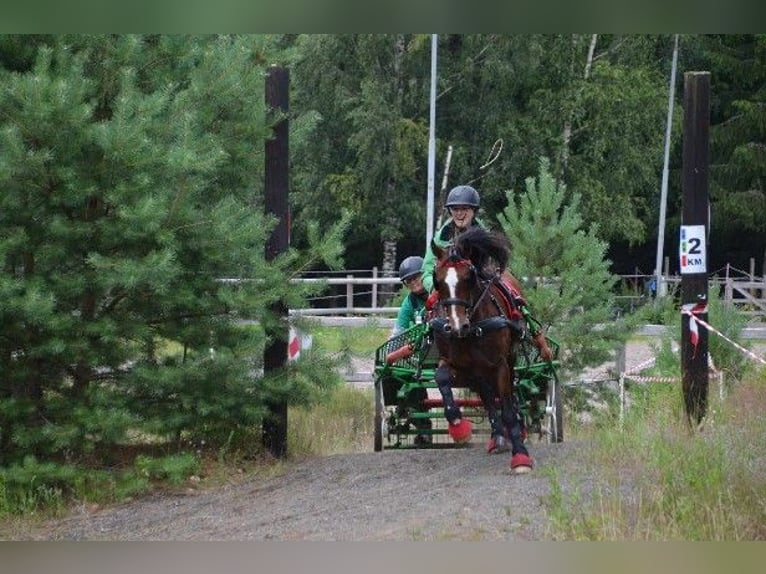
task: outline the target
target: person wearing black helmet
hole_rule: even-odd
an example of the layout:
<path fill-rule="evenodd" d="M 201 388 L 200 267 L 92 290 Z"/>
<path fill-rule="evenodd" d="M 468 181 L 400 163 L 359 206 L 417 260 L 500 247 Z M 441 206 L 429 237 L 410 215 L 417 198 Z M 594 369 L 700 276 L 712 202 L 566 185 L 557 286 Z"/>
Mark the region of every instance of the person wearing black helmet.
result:
<path fill-rule="evenodd" d="M 450 217 L 434 235 L 433 242 L 442 248 L 447 248 L 456 236 L 473 226 L 479 226 L 485 229 L 489 230 L 488 226 L 475 216 L 480 204 L 480 198 L 476 189 L 468 185 L 458 185 L 450 190 L 445 205 L 449 212 Z M 520 310 L 527 305 L 522 292 L 521 284 L 507 269 L 502 276 L 507 287 L 509 301 Z M 436 257 L 429 245 L 423 260 L 422 273 L 422 283 L 425 290 L 429 295 L 433 290 L 433 273 L 436 263 Z M 538 348 L 543 360 L 550 361 L 553 355 L 542 331 L 534 323 L 527 323 L 526 327 L 529 331 L 533 342 Z M 518 325 L 517 329 L 521 334 L 525 327 Z"/>
<path fill-rule="evenodd" d="M 450 190 L 445 205 L 449 212 L 450 217 L 434 235 L 433 240 L 441 248 L 446 248 L 456 235 L 475 225 L 488 229 L 486 225 L 475 216 L 480 204 L 480 198 L 476 189 L 468 185 L 458 185 Z M 429 245 L 425 255 L 422 270 L 422 282 L 426 292 L 430 293 L 433 289 L 433 271 L 436 263 L 435 256 Z"/>
<path fill-rule="evenodd" d="M 425 309 L 425 305 L 428 294 L 422 284 L 422 272 L 423 258 L 418 256 L 409 256 L 402 261 L 399 268 L 399 277 L 402 282 L 409 290 L 398 311 L 396 322 L 391 333 L 391 337 L 395 336 L 409 328 L 422 319 Z"/>
<path fill-rule="evenodd" d="M 402 261 L 399 268 L 399 278 L 409 291 L 399 309 L 396 321 L 391 333 L 392 338 L 424 320 L 425 311 L 428 294 L 424 288 L 421 279 L 422 275 L 421 270 L 424 258 L 417 256 L 409 256 Z M 414 439 L 414 445 L 426 447 L 432 445 L 432 437 L 430 431 L 432 425 L 429 418 L 415 418 L 412 423 L 418 432 Z M 384 394 L 389 393 L 385 400 L 387 404 L 396 401 L 396 394 L 402 385 L 397 381 L 393 379 L 383 386 Z M 407 398 L 413 402 L 413 407 L 417 408 L 427 397 L 427 392 L 425 388 L 411 389 Z"/>

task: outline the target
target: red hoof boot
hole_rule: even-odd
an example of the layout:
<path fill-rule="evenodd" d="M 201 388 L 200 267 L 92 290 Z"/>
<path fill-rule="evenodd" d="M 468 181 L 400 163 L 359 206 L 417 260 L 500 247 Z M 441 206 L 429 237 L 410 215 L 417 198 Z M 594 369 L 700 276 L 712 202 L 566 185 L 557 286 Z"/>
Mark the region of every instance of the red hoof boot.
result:
<path fill-rule="evenodd" d="M 531 458 L 527 454 L 521 453 L 517 453 L 512 456 L 510 464 L 511 471 L 515 474 L 527 473 L 531 471 L 533 467 L 533 463 Z"/>
<path fill-rule="evenodd" d="M 510 449 L 507 440 L 502 436 L 494 436 L 489 439 L 487 446 L 487 453 L 492 454 L 506 452 Z"/>
<path fill-rule="evenodd" d="M 461 419 L 449 425 L 448 431 L 450 436 L 455 443 L 462 444 L 470 442 L 472 435 L 472 423 L 466 419 Z"/>

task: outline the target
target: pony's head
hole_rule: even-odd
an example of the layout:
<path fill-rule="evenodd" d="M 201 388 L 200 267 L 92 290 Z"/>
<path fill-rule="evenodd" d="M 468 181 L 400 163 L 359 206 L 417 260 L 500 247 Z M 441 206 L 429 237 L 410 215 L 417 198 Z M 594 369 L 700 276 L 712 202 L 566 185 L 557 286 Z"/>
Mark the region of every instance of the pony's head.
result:
<path fill-rule="evenodd" d="M 439 316 L 447 321 L 443 323 L 442 332 L 459 336 L 464 336 L 468 334 L 470 327 L 470 314 L 472 306 L 473 292 L 478 280 L 475 266 L 470 260 L 462 256 L 453 246 L 441 248 L 432 243 L 432 248 L 438 260 L 433 272 L 434 288 L 439 294 L 438 304 Z"/>
<path fill-rule="evenodd" d="M 482 299 L 482 293 L 481 280 L 491 277 L 505 269 L 509 255 L 509 248 L 504 236 L 489 232 L 479 227 L 474 227 L 460 234 L 450 246 L 442 248 L 432 241 L 431 248 L 437 260 L 433 274 L 434 288 L 439 294 L 438 308 L 440 316 L 444 322 L 442 329 L 444 333 L 461 337 L 468 335 L 471 331 L 471 318 Z"/>

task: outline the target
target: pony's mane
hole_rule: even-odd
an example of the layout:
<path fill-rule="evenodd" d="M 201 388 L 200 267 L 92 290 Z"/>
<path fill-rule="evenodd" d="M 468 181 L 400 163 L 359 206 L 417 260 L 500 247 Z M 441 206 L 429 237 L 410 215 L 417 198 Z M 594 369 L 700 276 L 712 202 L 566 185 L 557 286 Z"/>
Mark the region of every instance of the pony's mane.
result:
<path fill-rule="evenodd" d="M 481 270 L 496 269 L 501 272 L 507 268 L 510 252 L 510 246 L 506 238 L 503 234 L 488 231 L 475 225 L 457 236 L 455 243 L 455 249 L 465 257 L 469 258 L 476 267 Z"/>

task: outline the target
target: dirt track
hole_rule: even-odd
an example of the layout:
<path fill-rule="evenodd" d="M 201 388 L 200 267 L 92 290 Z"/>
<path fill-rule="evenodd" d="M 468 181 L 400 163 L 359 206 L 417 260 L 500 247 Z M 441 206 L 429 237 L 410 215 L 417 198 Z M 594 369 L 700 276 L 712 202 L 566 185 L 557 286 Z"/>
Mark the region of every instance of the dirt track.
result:
<path fill-rule="evenodd" d="M 80 509 L 65 519 L 51 522 L 18 538 L 28 540 L 214 540 L 303 540 L 326 541 L 405 540 L 545 540 L 551 538 L 544 501 L 550 497 L 551 477 L 554 473 L 565 492 L 590 490 L 594 481 L 587 467 L 587 445 L 568 443 L 550 445 L 535 442 L 529 450 L 537 463 L 534 473 L 514 476 L 507 470 L 509 455 L 488 455 L 481 444 L 461 449 L 389 451 L 328 456 L 289 465 L 284 475 L 269 479 L 253 479 L 215 491 L 191 491 L 187 494 L 159 494 L 121 506 L 97 511 Z"/>

